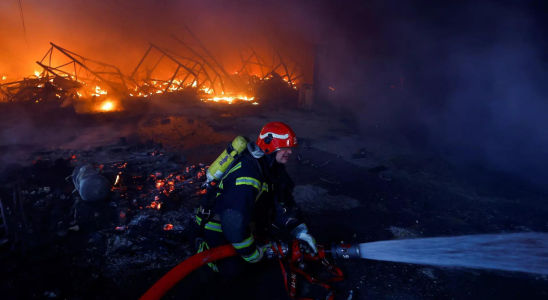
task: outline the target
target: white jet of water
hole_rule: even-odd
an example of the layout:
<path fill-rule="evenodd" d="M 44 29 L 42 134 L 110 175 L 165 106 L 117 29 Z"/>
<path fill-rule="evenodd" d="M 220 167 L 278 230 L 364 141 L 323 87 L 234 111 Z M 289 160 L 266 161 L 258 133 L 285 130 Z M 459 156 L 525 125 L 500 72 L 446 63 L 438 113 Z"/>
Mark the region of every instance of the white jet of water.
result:
<path fill-rule="evenodd" d="M 360 257 L 367 259 L 449 267 L 481 268 L 542 274 L 548 274 L 548 234 L 542 233 L 515 233 L 511 234 L 495 234 L 429 238 L 422 238 L 402 240 L 383 241 L 359 244 Z"/>

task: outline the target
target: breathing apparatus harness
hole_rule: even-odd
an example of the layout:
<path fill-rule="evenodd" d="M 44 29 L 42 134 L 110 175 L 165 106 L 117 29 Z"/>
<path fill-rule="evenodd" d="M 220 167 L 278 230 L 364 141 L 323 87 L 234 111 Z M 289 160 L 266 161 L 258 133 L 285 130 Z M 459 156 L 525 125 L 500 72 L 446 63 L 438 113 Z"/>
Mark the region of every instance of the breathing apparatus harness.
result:
<path fill-rule="evenodd" d="M 203 235 L 206 224 L 213 218 L 211 211 L 215 203 L 218 186 L 218 182 L 223 179 L 225 174 L 244 153 L 250 147 L 248 146 L 249 140 L 245 137 L 239 136 L 227 145 L 226 149 L 222 153 L 207 170 L 206 173 L 207 180 L 202 187 L 206 189 L 206 193 L 202 196 L 198 210 L 202 216 L 196 235 L 195 246 L 197 250 L 203 242 Z"/>
<path fill-rule="evenodd" d="M 265 247 L 265 254 L 268 259 L 278 258 L 286 289 L 290 297 L 297 300 L 314 300 L 310 298 L 296 298 L 297 274 L 302 276 L 311 283 L 319 285 L 329 291 L 326 300 L 333 300 L 335 296 L 334 292 L 328 283 L 344 280 L 343 273 L 338 267 L 331 264 L 326 258 L 326 253 L 330 253 L 335 257 L 338 252 L 343 253 L 347 251 L 343 248 L 332 246 L 332 249 L 326 249 L 319 245 L 315 255 L 302 251 L 298 238 L 294 240 L 290 246 L 280 241 L 262 239 Z M 265 153 L 261 149 L 250 143 L 248 139 L 239 135 L 234 141 L 228 144 L 225 150 L 206 171 L 207 179 L 203 186 L 207 190 L 200 202 L 200 206 L 198 210 L 201 214 L 201 219 L 196 235 L 195 246 L 197 250 L 203 242 L 204 230 L 208 222 L 218 216 L 212 214 L 212 210 L 215 203 L 218 187 L 218 182 L 223 179 L 226 173 L 243 154 L 247 151 L 255 158 L 261 158 Z M 310 262 L 321 263 L 335 277 L 322 281 L 315 278 L 304 271 L 306 262 Z M 270 133 L 265 139 L 265 143 L 269 144 L 273 138 Z M 287 264 L 287 272 L 284 263 Z"/>

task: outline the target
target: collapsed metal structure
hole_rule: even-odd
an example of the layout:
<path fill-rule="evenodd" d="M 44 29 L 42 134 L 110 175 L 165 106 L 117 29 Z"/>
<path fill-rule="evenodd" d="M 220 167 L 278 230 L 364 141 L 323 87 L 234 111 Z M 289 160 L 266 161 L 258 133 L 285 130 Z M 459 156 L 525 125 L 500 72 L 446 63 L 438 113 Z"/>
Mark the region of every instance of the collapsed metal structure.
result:
<path fill-rule="evenodd" d="M 285 57 L 281 55 L 281 51 L 272 43 L 271 43 L 274 54 L 272 60 L 272 67 L 270 71 L 263 78 L 267 78 L 275 73 L 279 74 L 285 81 L 289 83 L 292 88 L 296 84 L 298 80 L 304 78 L 304 71 L 302 66 L 295 60 L 288 56 Z"/>
<path fill-rule="evenodd" d="M 163 49 L 151 43 L 150 46 L 130 77 L 133 81 L 142 82 L 140 88 L 145 90 L 152 89 L 156 91 L 166 92 L 171 91 L 177 91 L 186 87 L 191 86 L 201 88 L 205 85 L 209 85 L 214 89 L 215 84 L 220 77 L 217 76 L 212 80 L 202 61 L 180 55 L 167 49 Z M 168 80 L 157 77 L 155 71 L 164 58 L 178 65 L 171 75 Z M 152 68 L 148 68 L 146 64 L 147 61 L 155 62 Z M 160 54 L 160 56 L 156 61 L 153 54 Z"/>
<path fill-rule="evenodd" d="M 65 77 L 73 81 L 77 81 L 92 87 L 100 82 L 105 84 L 111 89 L 116 92 L 122 93 L 130 89 L 134 89 L 137 84 L 125 75 L 115 66 L 89 59 L 51 43 L 51 47 L 41 61 L 35 62 L 50 74 L 60 77 Z M 57 65 L 52 65 L 52 57 L 54 52 L 58 52 L 68 59 L 68 62 Z M 62 61 L 62 59 L 56 59 Z"/>
<path fill-rule="evenodd" d="M 277 75 L 295 89 L 296 83 L 303 78 L 303 68 L 300 64 L 271 42 L 269 42 L 272 55 L 272 59 L 268 62 L 264 59 L 247 43 L 239 52 L 242 65 L 234 74 L 227 72 L 221 61 L 214 56 L 191 30 L 185 25 L 180 31 L 172 36 L 182 47 L 178 52 L 151 43 L 144 55 L 130 76 L 124 74 L 115 66 L 87 58 L 52 43 L 50 48 L 41 60 L 36 62 L 43 71 L 22 80 L 0 84 L 0 100 L 5 101 L 44 100 L 51 99 L 46 94 L 54 94 L 56 98 L 87 98 L 107 93 L 128 96 L 146 97 L 153 94 L 179 91 L 188 88 L 192 88 L 199 92 L 212 95 L 231 95 L 236 97 L 250 89 L 245 85 L 250 84 L 252 76 L 254 82 L 267 80 Z M 258 67 L 260 74 L 253 72 Z"/>

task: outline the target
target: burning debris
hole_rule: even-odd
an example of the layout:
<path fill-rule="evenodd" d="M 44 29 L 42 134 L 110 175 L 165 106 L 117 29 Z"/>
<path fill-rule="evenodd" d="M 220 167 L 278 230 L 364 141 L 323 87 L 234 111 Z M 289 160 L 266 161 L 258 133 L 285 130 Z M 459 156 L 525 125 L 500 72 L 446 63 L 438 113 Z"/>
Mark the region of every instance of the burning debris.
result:
<path fill-rule="evenodd" d="M 98 148 L 94 151 L 54 150 L 35 153 L 29 159 L 29 166 L 17 169 L 18 181 L 14 188 L 14 202 L 6 200 L 3 187 L 1 205 L 6 231 L 0 250 L 4 254 L 14 250 L 35 251 L 38 245 L 57 245 L 41 255 L 45 257 L 65 255 L 72 269 L 84 268 L 89 270 L 91 283 L 99 277 L 114 278 L 118 276 L 138 273 L 148 270 L 167 268 L 177 264 L 189 255 L 185 237 L 194 207 L 203 191 L 201 186 L 205 178 L 206 165 L 185 166 L 186 160 L 164 150 L 160 144 L 147 143 L 134 146 L 120 145 Z M 73 176 L 70 182 L 63 178 L 72 171 Z"/>
<path fill-rule="evenodd" d="M 60 103 L 62 107 L 74 105 L 77 112 L 108 112 L 121 111 L 128 107 L 132 107 L 134 102 L 169 93 L 176 93 L 179 98 L 199 100 L 205 102 L 224 102 L 230 104 L 236 101 L 247 102 L 254 105 L 260 104 L 256 100 L 264 100 L 266 94 L 281 90 L 279 86 L 272 88 L 268 81 L 279 81 L 281 86 L 289 90 L 297 90 L 297 85 L 303 78 L 303 67 L 271 43 L 270 51 L 273 55 L 271 63 L 266 61 L 249 45 L 245 45 L 245 50 L 239 51 L 242 67 L 232 73 L 227 72 L 220 61 L 212 54 L 189 28 L 185 26 L 183 31 L 171 36 L 184 48 L 179 52 L 160 47 L 152 43 L 130 76 L 125 75 L 115 66 L 87 58 L 52 43 L 51 47 L 41 60 L 36 62 L 43 71 L 35 71 L 34 75 L 22 80 L 7 82 L 8 76 L 2 75 L 0 83 L 0 102 L 16 102 L 29 101 L 37 103 L 44 102 Z M 286 98 L 287 93 L 279 97 Z M 294 93 L 295 99 L 299 93 Z"/>

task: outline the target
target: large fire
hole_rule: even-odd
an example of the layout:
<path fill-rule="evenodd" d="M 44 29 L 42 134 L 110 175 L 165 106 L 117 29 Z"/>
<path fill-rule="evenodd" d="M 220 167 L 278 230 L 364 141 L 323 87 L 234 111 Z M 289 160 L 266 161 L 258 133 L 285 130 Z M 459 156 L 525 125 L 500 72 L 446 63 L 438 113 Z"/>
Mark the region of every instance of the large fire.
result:
<path fill-rule="evenodd" d="M 184 47 L 175 52 L 152 44 L 131 75 L 124 74 L 121 70 L 114 66 L 87 58 L 52 43 L 50 49 L 38 64 L 43 69 L 35 70 L 33 75 L 10 82 L 5 82 L 10 76 L 1 74 L 0 87 L 0 102 L 29 101 L 35 102 L 62 101 L 63 106 L 82 103 L 92 112 L 111 112 L 124 110 L 122 103 L 129 99 L 167 97 L 174 98 L 166 94 L 179 93 L 176 98 L 198 99 L 205 103 L 225 103 L 232 104 L 239 102 L 259 105 L 257 90 L 264 85 L 272 86 L 271 90 L 290 89 L 297 89 L 297 83 L 303 79 L 303 70 L 300 64 L 284 54 L 272 44 L 269 52 L 272 60 L 264 60 L 249 44 L 245 49 L 240 49 L 240 57 L 243 64 L 241 68 L 230 73 L 225 70 L 221 59 L 216 58 L 185 25 L 185 32 L 179 36 L 173 35 L 174 39 Z M 269 84 L 278 80 L 282 85 Z"/>

